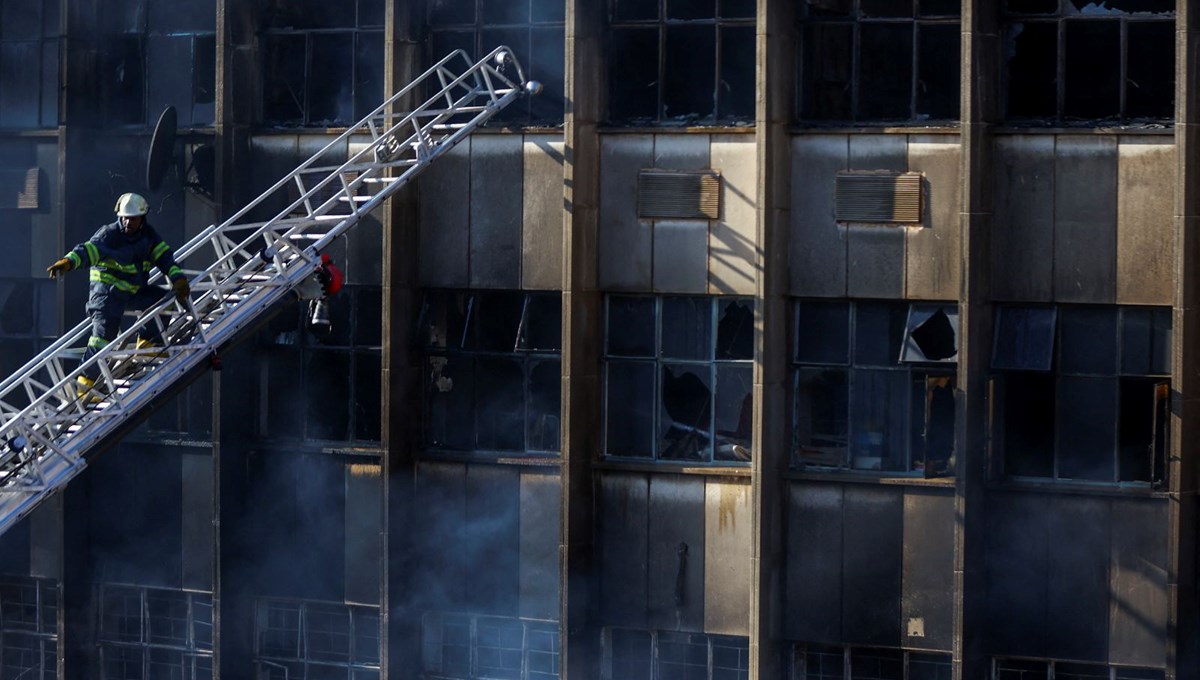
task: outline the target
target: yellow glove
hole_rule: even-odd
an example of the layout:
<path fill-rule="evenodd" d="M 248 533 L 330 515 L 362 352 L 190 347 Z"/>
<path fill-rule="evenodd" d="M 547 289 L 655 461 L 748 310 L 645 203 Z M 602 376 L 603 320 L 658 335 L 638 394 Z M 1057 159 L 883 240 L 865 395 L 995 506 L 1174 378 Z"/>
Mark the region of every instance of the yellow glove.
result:
<path fill-rule="evenodd" d="M 190 287 L 187 278 L 176 278 L 172 285 L 173 290 L 180 301 L 185 300 L 190 294 Z"/>
<path fill-rule="evenodd" d="M 58 260 L 49 267 L 46 270 L 51 278 L 53 279 L 65 274 L 73 268 L 71 261 L 65 258 L 63 258 Z"/>

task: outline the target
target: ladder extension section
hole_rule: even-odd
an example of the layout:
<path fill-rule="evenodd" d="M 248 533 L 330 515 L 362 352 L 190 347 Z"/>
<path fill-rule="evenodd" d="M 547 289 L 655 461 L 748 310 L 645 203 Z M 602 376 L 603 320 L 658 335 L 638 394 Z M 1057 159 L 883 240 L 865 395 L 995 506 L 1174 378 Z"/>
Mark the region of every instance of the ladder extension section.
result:
<path fill-rule="evenodd" d="M 222 224 L 208 227 L 176 252 L 176 258 L 191 280 L 192 299 L 182 304 L 169 295 L 85 363 L 80 363 L 81 350 L 91 333 L 90 321 L 82 322 L 0 384 L 0 535 L 82 471 L 90 448 L 114 434 L 177 381 L 207 365 L 218 350 L 319 270 L 321 251 L 429 165 L 519 96 L 538 92 L 538 83 L 528 80 L 510 48 L 500 46 L 474 64 L 461 49 L 447 56 Z M 166 344 L 165 349 L 137 351 L 133 346 L 140 328 L 157 326 Z M 94 391 L 82 399 L 76 394 L 76 377 L 92 365 L 100 370 Z M 400 107 L 423 98 L 424 102 L 405 113 Z"/>

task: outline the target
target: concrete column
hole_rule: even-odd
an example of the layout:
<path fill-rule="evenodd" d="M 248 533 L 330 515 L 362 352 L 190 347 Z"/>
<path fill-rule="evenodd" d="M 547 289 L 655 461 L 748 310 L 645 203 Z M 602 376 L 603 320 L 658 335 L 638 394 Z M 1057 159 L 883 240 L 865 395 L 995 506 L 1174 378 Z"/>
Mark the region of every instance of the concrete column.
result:
<path fill-rule="evenodd" d="M 961 137 L 961 274 L 959 300 L 960 330 L 956 398 L 956 474 L 955 501 L 957 522 L 954 541 L 955 609 L 954 613 L 953 678 L 960 680 L 987 677 L 987 660 L 983 645 L 986 628 L 985 537 L 985 483 L 987 471 L 987 390 L 993 314 L 990 299 L 990 233 L 992 221 L 992 128 L 998 116 L 995 94 L 999 92 L 998 6 L 986 0 L 966 0 L 962 6 Z"/>
<path fill-rule="evenodd" d="M 409 526 L 414 475 L 413 455 L 420 443 L 421 361 L 420 351 L 414 351 L 413 324 L 420 301 L 417 191 L 411 185 L 390 198 L 380 211 L 383 227 L 382 354 L 381 415 L 382 461 L 380 598 L 381 610 L 381 679 L 412 677 L 420 663 L 420 616 L 410 605 L 412 561 L 416 559 L 411 546 Z M 386 1 L 384 90 L 389 96 L 407 84 L 422 71 L 420 3 L 391 0 Z"/>
<path fill-rule="evenodd" d="M 603 66 L 604 4 L 590 0 L 568 0 L 565 15 L 565 140 L 562 310 L 563 318 L 562 382 L 563 426 L 561 462 L 562 494 L 562 532 L 560 551 L 561 606 L 560 611 L 560 677 L 564 680 L 581 680 L 600 677 L 599 631 L 596 623 L 597 593 L 593 505 L 593 462 L 598 454 L 600 401 L 599 359 L 603 332 L 602 297 L 597 288 L 597 243 L 600 157 L 597 127 L 603 112 L 604 73 Z"/>
<path fill-rule="evenodd" d="M 791 161 L 790 126 L 795 98 L 795 41 L 793 37 L 795 3 L 785 0 L 759 0 L 757 10 L 756 49 L 757 98 L 756 107 L 756 144 L 758 184 L 755 199 L 757 216 L 756 269 L 753 458 L 751 472 L 753 525 L 751 555 L 750 650 L 750 678 L 784 678 L 782 626 L 786 600 L 784 525 L 791 426 L 789 415 L 788 306 Z"/>
<path fill-rule="evenodd" d="M 1200 487 L 1200 352 L 1186 349 L 1200 336 L 1200 185 L 1200 68 L 1196 64 L 1200 51 L 1200 1 L 1180 0 L 1177 4 L 1175 140 L 1177 166 L 1174 209 L 1175 245 L 1174 310 L 1171 443 L 1168 471 L 1169 504 L 1168 565 L 1167 679 L 1171 680 L 1193 677 L 1200 666 L 1200 601 L 1197 597 L 1197 491 Z"/>

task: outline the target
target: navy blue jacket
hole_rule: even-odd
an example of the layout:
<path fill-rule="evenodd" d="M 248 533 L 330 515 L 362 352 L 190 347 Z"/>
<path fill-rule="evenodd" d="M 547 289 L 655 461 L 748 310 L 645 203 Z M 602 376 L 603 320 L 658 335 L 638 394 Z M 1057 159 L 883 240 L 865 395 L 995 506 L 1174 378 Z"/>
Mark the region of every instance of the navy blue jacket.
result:
<path fill-rule="evenodd" d="M 90 280 L 106 284 L 117 290 L 132 294 L 148 283 L 148 276 L 152 266 L 157 266 L 168 279 L 183 278 L 184 274 L 175 262 L 171 248 L 148 222 L 134 235 L 126 235 L 119 221 L 101 227 L 90 239 L 76 246 L 65 257 L 72 262 L 73 268 L 79 268 L 85 263 L 91 267 Z"/>

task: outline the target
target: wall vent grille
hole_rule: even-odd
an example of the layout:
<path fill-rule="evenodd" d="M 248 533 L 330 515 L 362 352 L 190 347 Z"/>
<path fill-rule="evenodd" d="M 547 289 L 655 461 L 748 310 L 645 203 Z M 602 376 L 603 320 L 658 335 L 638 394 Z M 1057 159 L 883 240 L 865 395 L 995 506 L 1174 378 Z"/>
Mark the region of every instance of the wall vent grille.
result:
<path fill-rule="evenodd" d="M 906 224 L 916 224 L 921 222 L 922 176 L 918 173 L 850 172 L 838 172 L 836 178 L 836 221 L 843 222 Z"/>
<path fill-rule="evenodd" d="M 644 170 L 639 173 L 638 194 L 638 214 L 640 218 L 656 219 L 660 218 L 675 219 L 720 219 L 720 175 L 715 172 L 686 172 L 651 170 Z"/>

